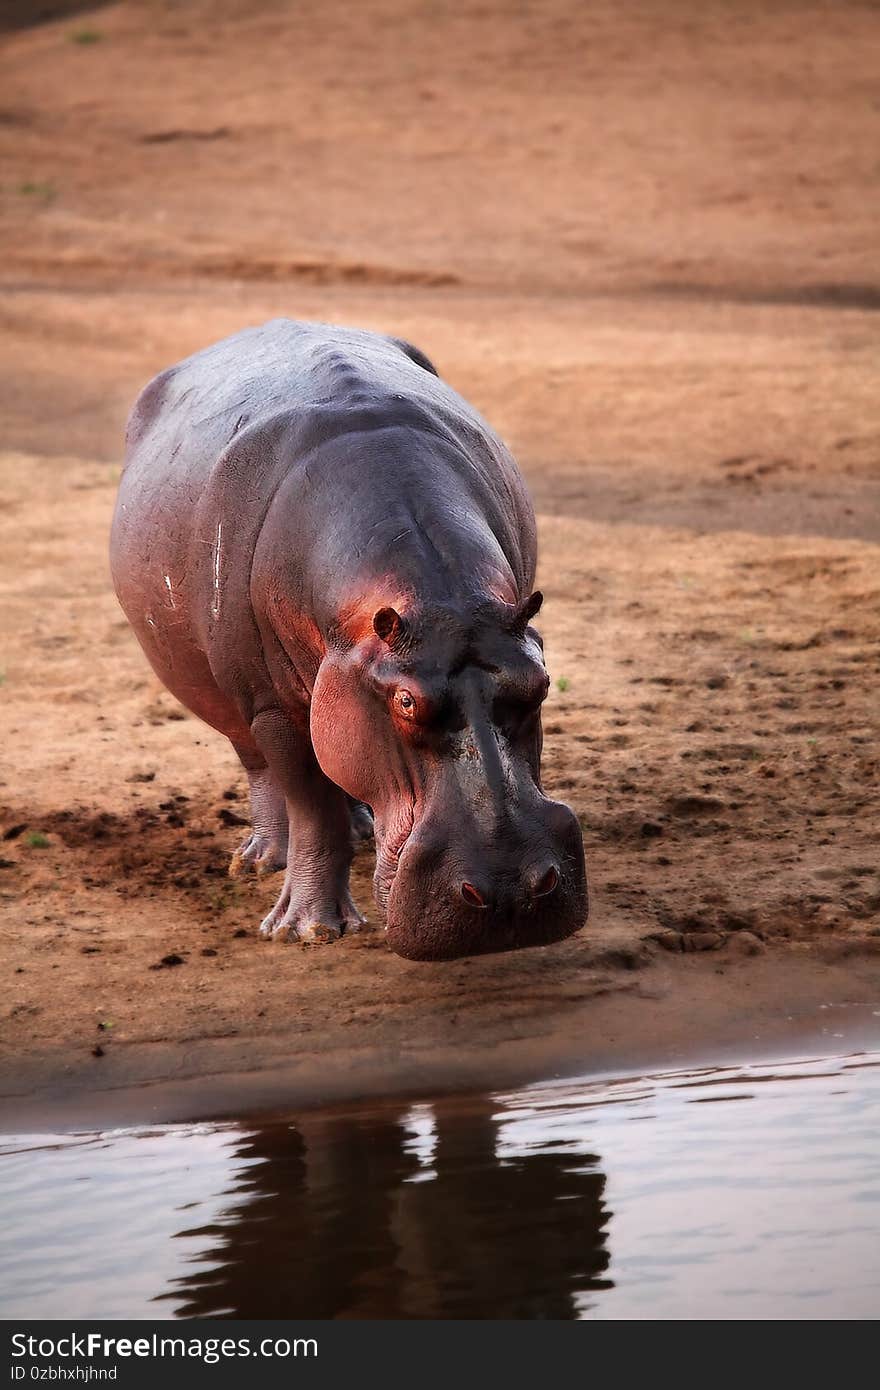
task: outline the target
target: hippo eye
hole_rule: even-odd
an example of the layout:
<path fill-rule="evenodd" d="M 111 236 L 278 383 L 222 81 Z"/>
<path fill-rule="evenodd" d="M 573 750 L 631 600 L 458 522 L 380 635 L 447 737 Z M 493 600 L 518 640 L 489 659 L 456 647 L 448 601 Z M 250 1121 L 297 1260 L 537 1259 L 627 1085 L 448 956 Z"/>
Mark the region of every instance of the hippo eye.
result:
<path fill-rule="evenodd" d="M 396 692 L 395 697 L 395 702 L 398 709 L 402 714 L 409 718 L 413 718 L 416 710 L 416 701 L 411 692 L 405 689 L 401 689 Z"/>

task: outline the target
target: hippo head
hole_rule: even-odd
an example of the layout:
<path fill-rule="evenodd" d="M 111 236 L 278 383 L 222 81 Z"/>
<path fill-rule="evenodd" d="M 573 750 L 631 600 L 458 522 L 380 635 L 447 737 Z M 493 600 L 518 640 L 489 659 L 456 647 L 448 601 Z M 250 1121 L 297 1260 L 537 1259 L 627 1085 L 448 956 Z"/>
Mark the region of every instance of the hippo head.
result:
<path fill-rule="evenodd" d="M 443 959 L 546 944 L 566 938 L 584 925 L 588 902 L 582 839 L 576 817 L 567 806 L 546 798 L 540 786 L 541 707 L 549 685 L 539 635 L 528 624 L 542 602 L 538 592 L 518 605 L 485 599 L 466 612 L 448 606 L 388 605 L 371 611 L 350 646 L 328 652 L 315 681 L 311 714 L 312 740 L 319 763 L 331 779 L 374 811 L 377 849 L 375 896 L 386 922 L 388 944 L 396 953 L 415 960 Z"/>

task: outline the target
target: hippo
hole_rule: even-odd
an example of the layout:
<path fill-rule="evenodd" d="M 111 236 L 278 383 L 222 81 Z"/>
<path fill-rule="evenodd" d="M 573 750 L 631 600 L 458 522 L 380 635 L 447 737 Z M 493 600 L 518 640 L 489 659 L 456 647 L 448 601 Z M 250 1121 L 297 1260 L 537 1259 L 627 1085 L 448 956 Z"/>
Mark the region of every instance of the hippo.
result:
<path fill-rule="evenodd" d="M 541 708 L 549 682 L 534 618 L 543 600 L 534 587 L 537 547 L 534 511 L 513 456 L 481 416 L 440 377 L 428 358 L 404 340 L 367 331 L 283 319 L 243 330 L 162 372 L 145 387 L 132 409 L 111 536 L 111 567 L 118 599 L 155 673 L 179 702 L 230 741 L 249 780 L 252 831 L 232 857 L 231 873 L 285 871 L 280 895 L 259 929 L 263 938 L 328 943 L 364 923 L 349 891 L 355 839 L 375 835 L 374 893 L 390 949 L 411 960 L 439 960 L 551 943 L 567 938 L 587 920 L 588 899 L 582 835 L 573 811 L 543 794 Z"/>

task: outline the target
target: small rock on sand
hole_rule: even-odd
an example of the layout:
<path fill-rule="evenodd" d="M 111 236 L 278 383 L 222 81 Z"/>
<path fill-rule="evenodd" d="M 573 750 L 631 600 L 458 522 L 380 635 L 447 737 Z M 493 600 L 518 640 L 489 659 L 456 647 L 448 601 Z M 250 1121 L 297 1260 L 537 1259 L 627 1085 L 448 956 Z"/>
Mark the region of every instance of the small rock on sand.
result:
<path fill-rule="evenodd" d="M 746 930 L 742 930 L 732 934 L 728 939 L 728 949 L 733 954 L 743 956 L 753 956 L 763 953 L 765 949 L 764 944 L 756 934 Z"/>

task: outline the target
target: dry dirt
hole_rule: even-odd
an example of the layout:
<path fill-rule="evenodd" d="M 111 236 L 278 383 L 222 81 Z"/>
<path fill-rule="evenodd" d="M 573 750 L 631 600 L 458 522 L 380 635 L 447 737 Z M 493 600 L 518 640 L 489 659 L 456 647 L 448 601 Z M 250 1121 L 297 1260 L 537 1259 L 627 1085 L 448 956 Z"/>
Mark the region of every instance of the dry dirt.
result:
<path fill-rule="evenodd" d="M 880 402 L 876 391 L 879 11 L 873 4 L 639 3 L 332 4 L 121 4 L 4 34 L 0 54 L 0 457 L 3 765 L 0 771 L 0 928 L 5 981 L 0 1088 L 7 1097 L 81 1096 L 132 1082 L 278 1067 L 301 1096 L 450 1084 L 680 1050 L 796 1018 L 820 1004 L 880 1000 L 880 902 L 877 727 L 880 650 Z M 126 407 L 151 372 L 227 332 L 281 313 L 354 323 L 410 336 L 503 433 L 519 458 L 540 512 L 544 630 L 553 685 L 546 712 L 546 784 L 580 813 L 594 897 L 588 930 L 560 947 L 449 965 L 417 965 L 390 956 L 376 927 L 326 950 L 260 945 L 254 927 L 276 885 L 228 880 L 225 867 L 247 813 L 242 775 L 224 741 L 179 709 L 153 678 L 113 599 L 105 552 Z M 354 895 L 370 913 L 370 852 L 358 857 Z"/>

